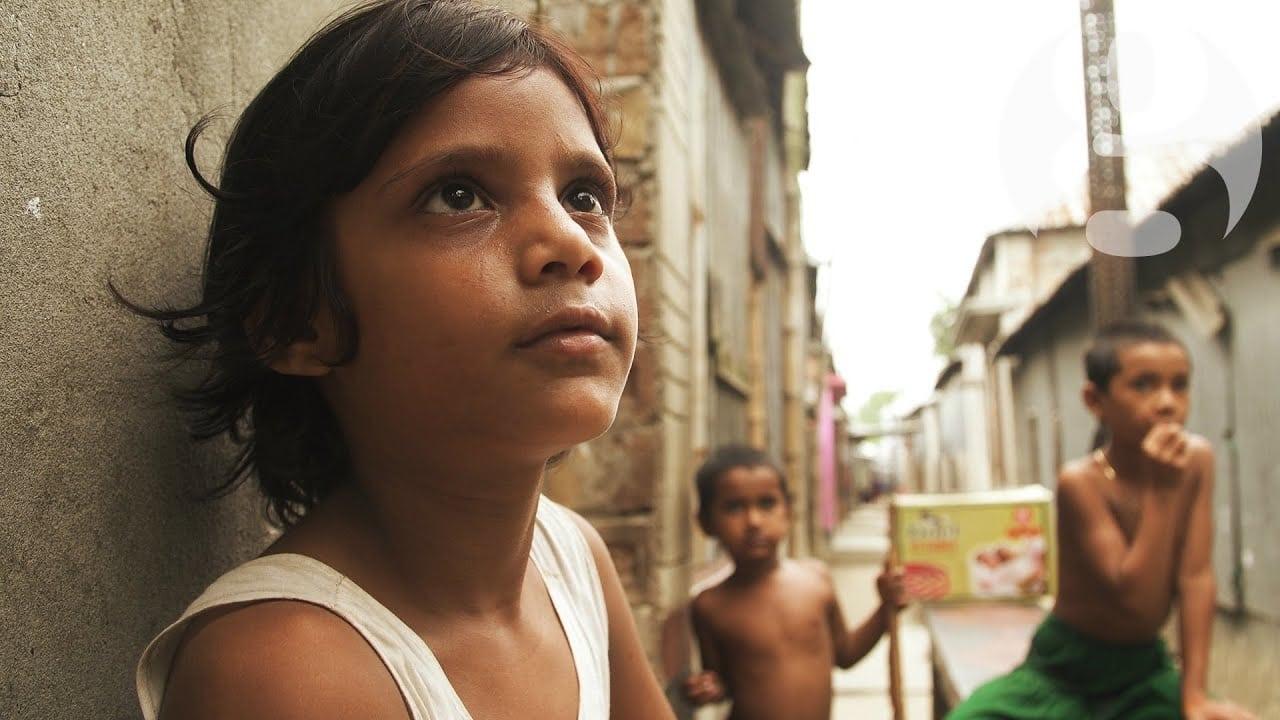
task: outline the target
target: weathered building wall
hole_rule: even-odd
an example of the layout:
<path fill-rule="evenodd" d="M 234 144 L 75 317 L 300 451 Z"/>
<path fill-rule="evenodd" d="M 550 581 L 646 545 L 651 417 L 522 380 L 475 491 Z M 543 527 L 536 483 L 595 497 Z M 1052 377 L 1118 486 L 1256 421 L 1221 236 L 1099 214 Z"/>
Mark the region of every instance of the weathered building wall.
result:
<path fill-rule="evenodd" d="M 258 552 L 270 537 L 251 493 L 203 504 L 188 496 L 226 470 L 225 457 L 216 447 L 193 448 L 164 386 L 175 379 L 157 359 L 165 348 L 156 332 L 113 305 L 106 289 L 109 276 L 132 297 L 145 302 L 174 302 L 193 298 L 210 204 L 188 175 L 181 155 L 184 135 L 200 114 L 223 107 L 232 116 L 338 4 L 332 1 L 183 3 L 154 0 L 124 3 L 13 0 L 0 9 L 0 292 L 0 549 L 0 716 L 11 719 L 136 717 L 132 667 L 144 643 L 220 572 Z"/>
<path fill-rule="evenodd" d="M 750 342 L 747 313 L 749 288 L 750 184 L 751 169 L 749 136 L 742 126 L 721 82 L 708 82 L 704 98 L 708 139 L 705 158 L 707 177 L 706 220 L 710 279 L 709 306 L 710 337 L 714 347 L 714 402 L 712 408 L 712 442 L 716 444 L 745 441 L 748 436 L 747 426 L 748 360 Z M 710 58 L 704 51 L 708 66 L 714 71 Z"/>
<path fill-rule="evenodd" d="M 704 169 L 688 159 L 705 150 L 705 127 L 698 104 L 708 80 L 705 67 L 697 65 L 699 36 L 692 4 L 683 0 L 663 0 L 659 5 L 661 42 L 658 55 L 661 81 L 654 117 L 657 164 L 654 175 L 658 190 L 657 231 L 658 235 L 657 284 L 662 352 L 664 453 L 660 492 L 665 502 L 658 517 L 660 575 L 657 585 L 657 611 L 664 616 L 687 601 L 690 584 L 690 554 L 694 531 L 691 486 L 695 460 L 694 427 L 702 437 L 706 418 L 695 414 L 695 387 L 706 380 L 698 371 L 705 367 L 705 315 L 695 312 L 702 305 L 705 276 L 694 275 L 705 267 L 702 228 L 696 226 L 705 186 Z"/>
<path fill-rule="evenodd" d="M 1019 357 L 1013 373 L 1013 387 L 1015 423 L 1015 436 L 1018 448 L 1017 471 L 1028 483 L 1038 483 L 1051 488 L 1056 486 L 1057 468 L 1054 450 L 1057 410 L 1048 353 L 1030 353 Z M 1033 338 L 1032 343 L 1039 345 Z"/>
<path fill-rule="evenodd" d="M 1249 255 L 1224 267 L 1216 285 L 1231 312 L 1231 354 L 1237 359 L 1229 379 L 1235 413 L 1234 436 L 1240 494 L 1242 581 L 1247 609 L 1280 624 L 1280 531 L 1276 528 L 1280 514 L 1280 443 L 1276 442 L 1276 429 L 1280 424 L 1280 390 L 1276 383 L 1276 359 L 1280 357 L 1280 326 L 1276 319 L 1276 308 L 1280 307 L 1280 269 L 1276 262 L 1280 237 L 1280 227 L 1275 227 L 1260 240 Z M 1280 667 L 1280 641 L 1276 643 L 1271 667 Z M 1227 456 L 1226 448 L 1219 448 L 1219 456 Z M 1228 484 L 1220 479 L 1219 488 Z M 1223 544 L 1221 532 L 1217 543 Z"/>

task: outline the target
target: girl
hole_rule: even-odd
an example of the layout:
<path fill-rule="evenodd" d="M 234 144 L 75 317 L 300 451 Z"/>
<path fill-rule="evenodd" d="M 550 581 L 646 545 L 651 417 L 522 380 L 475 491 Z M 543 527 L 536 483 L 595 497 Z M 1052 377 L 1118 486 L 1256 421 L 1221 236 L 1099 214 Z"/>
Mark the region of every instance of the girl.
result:
<path fill-rule="evenodd" d="M 598 534 L 578 516 L 539 495 L 544 467 L 567 448 L 603 433 L 613 421 L 636 344 L 636 303 L 629 266 L 611 227 L 617 194 L 601 108 L 586 66 L 564 44 L 507 13 L 455 0 L 379 0 L 346 13 L 315 35 L 246 108 L 227 146 L 221 181 L 215 188 L 196 170 L 193 150 L 203 122 L 188 137 L 187 158 L 195 177 L 216 199 L 199 305 L 178 311 L 147 311 L 177 343 L 212 354 L 211 371 L 184 400 L 197 414 L 196 437 L 230 434 L 243 448 L 229 485 L 255 474 L 284 533 L 263 555 L 221 577 L 145 650 L 137 672 L 144 717 L 151 718 L 485 718 L 603 719 L 672 717 L 641 649 L 616 571 Z"/>

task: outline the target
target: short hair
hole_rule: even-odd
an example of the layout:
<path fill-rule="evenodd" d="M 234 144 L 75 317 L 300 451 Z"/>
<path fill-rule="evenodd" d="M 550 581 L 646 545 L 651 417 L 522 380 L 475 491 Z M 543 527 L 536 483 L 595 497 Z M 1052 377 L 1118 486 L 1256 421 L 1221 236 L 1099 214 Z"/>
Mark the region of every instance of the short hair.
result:
<path fill-rule="evenodd" d="M 778 477 L 783 495 L 789 503 L 791 498 L 785 473 L 765 452 L 747 445 L 727 445 L 716 448 L 695 473 L 695 483 L 699 502 L 697 514 L 700 522 L 706 524 L 710 517 L 711 507 L 715 499 L 717 482 L 724 473 L 735 468 L 746 468 L 765 467 L 773 470 Z"/>
<path fill-rule="evenodd" d="M 1186 350 L 1185 344 L 1163 326 L 1155 323 L 1133 319 L 1127 319 L 1108 324 L 1098 331 L 1084 356 L 1085 377 L 1098 388 L 1099 392 L 1107 392 L 1110 382 L 1120 370 L 1120 351 L 1133 345 L 1145 342 L 1176 345 Z"/>
<path fill-rule="evenodd" d="M 272 521 L 291 526 L 351 475 L 348 447 L 337 421 L 313 379 L 275 373 L 267 364 L 295 342 L 312 336 L 312 321 L 326 307 L 335 321 L 338 352 L 334 366 L 350 362 L 357 354 L 359 336 L 351 306 L 338 281 L 335 248 L 325 217 L 334 199 L 358 187 L 405 124 L 434 99 L 471 76 L 510 76 L 544 67 L 556 73 L 579 101 L 607 163 L 614 164 L 598 77 L 564 41 L 506 11 L 465 0 L 376 0 L 355 6 L 318 31 L 259 92 L 242 113 L 227 144 L 218 185 L 207 180 L 195 163 L 195 144 L 213 118 L 202 118 L 186 137 L 186 161 L 195 180 L 215 200 L 204 263 L 201 299 L 193 305 L 174 309 L 145 308 L 127 300 L 112 286 L 116 298 L 131 310 L 157 322 L 182 355 L 209 359 L 208 370 L 197 384 L 176 393 L 191 422 L 191 436 L 202 441 L 228 434 L 238 447 L 233 469 L 209 495 L 225 494 L 254 474 L 267 500 Z"/>

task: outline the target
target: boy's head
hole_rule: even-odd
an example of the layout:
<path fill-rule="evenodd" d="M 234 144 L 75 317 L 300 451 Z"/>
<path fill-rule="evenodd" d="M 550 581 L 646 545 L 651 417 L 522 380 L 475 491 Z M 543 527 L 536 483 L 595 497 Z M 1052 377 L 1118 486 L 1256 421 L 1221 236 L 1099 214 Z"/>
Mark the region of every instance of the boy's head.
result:
<path fill-rule="evenodd" d="M 699 524 L 708 535 L 717 538 L 736 561 L 771 558 L 790 527 L 790 496 L 784 473 L 765 453 L 752 447 L 732 445 L 716 449 L 696 473 L 696 486 L 699 500 L 698 515 Z"/>
<path fill-rule="evenodd" d="M 323 338 L 316 361 L 336 368 L 373 355 L 377 337 L 368 323 L 357 324 L 358 308 L 340 258 L 335 205 L 372 175 L 386 152 L 424 112 L 469 79 L 528 75 L 545 70 L 564 83 L 565 94 L 580 105 L 610 176 L 612 165 L 605 115 L 590 68 L 562 42 L 505 11 L 462 0 L 379 0 L 360 4 L 316 33 L 260 91 L 241 115 L 227 143 L 218 185 L 207 180 L 196 165 L 194 148 L 210 119 L 201 120 L 187 137 L 187 161 L 196 179 L 216 200 L 209 232 L 200 303 L 173 311 L 136 310 L 160 321 L 165 334 L 194 355 L 212 360 L 207 376 L 181 398 L 194 417 L 193 434 L 202 440 L 227 433 L 242 444 L 237 464 L 224 490 L 255 473 L 277 519 L 289 525 L 350 476 L 350 451 L 328 395 L 321 396 L 317 369 L 304 373 L 278 370 L 296 347 Z M 575 184 L 566 203 L 583 195 Z"/>
<path fill-rule="evenodd" d="M 1190 361 L 1185 346 L 1166 329 L 1156 324 L 1134 320 L 1125 320 L 1108 325 L 1098 332 L 1084 357 L 1086 381 L 1083 393 L 1085 403 L 1113 439 L 1138 443 L 1156 424 L 1169 422 L 1181 425 L 1185 422 L 1189 408 Z"/>

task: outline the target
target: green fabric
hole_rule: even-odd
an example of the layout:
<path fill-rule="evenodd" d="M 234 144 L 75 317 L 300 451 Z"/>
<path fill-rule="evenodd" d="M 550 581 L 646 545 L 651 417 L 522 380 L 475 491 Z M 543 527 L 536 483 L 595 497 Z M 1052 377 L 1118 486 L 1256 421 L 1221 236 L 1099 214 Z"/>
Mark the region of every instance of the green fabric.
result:
<path fill-rule="evenodd" d="M 947 716 L 947 720 L 1177 720 L 1181 718 L 1179 674 L 1172 664 L 1163 640 L 1158 638 L 1139 645 L 1112 645 L 1087 637 L 1051 614 L 1036 631 L 1026 661 L 1015 670 L 980 687 Z"/>

